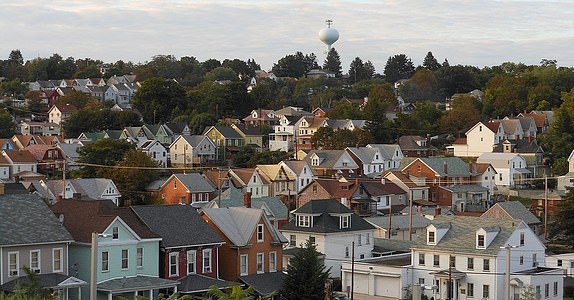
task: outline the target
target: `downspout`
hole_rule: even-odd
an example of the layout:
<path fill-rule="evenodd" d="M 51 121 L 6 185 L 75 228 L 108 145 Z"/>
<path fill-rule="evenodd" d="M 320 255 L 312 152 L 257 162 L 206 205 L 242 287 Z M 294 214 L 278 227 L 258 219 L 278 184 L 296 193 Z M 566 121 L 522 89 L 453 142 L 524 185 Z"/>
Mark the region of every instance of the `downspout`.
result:
<path fill-rule="evenodd" d="M 0 247 L 0 270 L 3 270 L 3 260 L 4 262 L 3 255 L 3 249 L 4 248 Z M 3 281 L 3 273 L 4 272 L 0 271 L 0 284 L 1 284 L 5 283 Z"/>
<path fill-rule="evenodd" d="M 216 248 L 217 260 L 216 258 L 217 268 L 216 272 L 217 276 L 217 279 L 220 279 L 219 270 L 219 247 L 221 246 L 217 246 Z"/>

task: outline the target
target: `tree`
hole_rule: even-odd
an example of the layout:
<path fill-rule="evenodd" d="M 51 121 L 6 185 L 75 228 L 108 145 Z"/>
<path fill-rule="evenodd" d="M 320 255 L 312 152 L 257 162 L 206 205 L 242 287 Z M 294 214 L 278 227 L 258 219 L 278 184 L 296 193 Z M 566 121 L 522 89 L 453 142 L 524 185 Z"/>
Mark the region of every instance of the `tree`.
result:
<path fill-rule="evenodd" d="M 22 54 L 20 50 L 18 49 L 14 49 L 16 50 L 12 50 L 8 57 L 9 63 L 12 63 L 22 65 L 24 62 Z"/>
<path fill-rule="evenodd" d="M 225 300 L 260 300 L 273 299 L 274 293 L 271 294 L 264 297 L 258 297 L 256 293 L 255 288 L 251 286 L 245 289 L 242 288 L 241 285 L 235 285 L 230 288 L 225 290 L 221 290 L 216 286 L 212 286 L 209 288 L 208 295 L 211 297 L 208 299 Z"/>
<path fill-rule="evenodd" d="M 167 122 L 172 118 L 171 113 L 173 109 L 178 108 L 182 111 L 187 110 L 187 99 L 185 91 L 183 87 L 175 81 L 173 80 L 156 77 L 145 80 L 132 99 L 133 104 L 142 114 L 147 123 L 154 123 Z"/>
<path fill-rule="evenodd" d="M 216 68 L 221 67 L 221 63 L 219 60 L 215 59 L 211 58 L 213 59 L 208 59 L 205 61 L 201 63 L 201 66 L 206 73 Z"/>
<path fill-rule="evenodd" d="M 441 67 L 441 66 L 433 55 L 431 51 L 429 51 L 425 57 L 423 63 L 423 67 L 424 67 L 432 71 L 435 71 Z"/>
<path fill-rule="evenodd" d="M 554 221 L 551 225 L 551 232 L 553 236 L 561 240 L 569 242 L 571 247 L 574 248 L 574 195 L 573 188 L 567 187 L 567 193 L 557 205 L 559 210 L 555 212 L 554 217 Z"/>
<path fill-rule="evenodd" d="M 375 71 L 374 67 L 370 61 L 364 63 L 358 56 L 351 62 L 348 74 L 350 79 L 352 83 L 356 83 L 356 82 L 372 78 L 374 75 Z"/>
<path fill-rule="evenodd" d="M 48 299 L 52 298 L 48 289 L 43 287 L 42 286 L 39 275 L 31 270 L 29 267 L 25 266 L 24 265 L 23 270 L 25 274 L 25 277 L 19 278 L 19 282 L 16 287 L 16 292 L 14 300 L 37 299 Z"/>
<path fill-rule="evenodd" d="M 441 98 L 438 94 L 437 80 L 433 72 L 428 69 L 422 68 L 417 71 L 414 74 L 409 80 L 400 86 L 400 94 L 405 101 L 409 102 L 413 101 L 430 100 L 437 100 Z"/>
<path fill-rule="evenodd" d="M 300 250 L 291 259 L 287 267 L 286 274 L 283 285 L 282 296 L 287 300 L 296 300 L 300 299 L 311 300 L 320 300 L 325 298 L 324 293 L 325 283 L 329 275 L 329 271 L 319 258 L 320 253 L 316 250 L 316 246 L 308 239 Z"/>
<path fill-rule="evenodd" d="M 145 190 L 146 186 L 154 180 L 158 179 L 159 175 L 158 164 L 144 152 L 135 149 L 131 149 L 123 154 L 123 159 L 116 162 L 116 168 L 111 168 L 103 169 L 103 177 L 112 179 L 122 194 L 122 198 L 133 200 L 141 204 L 146 202 L 144 195 L 139 192 Z"/>
<path fill-rule="evenodd" d="M 452 109 L 448 111 L 440 118 L 439 123 L 442 130 L 449 132 L 456 133 L 458 137 L 465 131 L 480 121 L 480 110 L 476 108 L 475 100 L 472 96 L 466 94 L 452 100 Z"/>
<path fill-rule="evenodd" d="M 57 102 L 62 105 L 69 104 L 74 105 L 76 108 L 81 109 L 85 108 L 86 106 L 93 107 L 97 107 L 96 103 L 98 103 L 98 100 L 91 96 L 75 90 L 70 90 L 63 96 L 59 98 Z"/>
<path fill-rule="evenodd" d="M 536 296 L 536 292 L 532 286 L 533 285 L 527 285 L 522 288 L 522 291 L 519 297 L 519 300 L 533 300 L 537 299 Z"/>
<path fill-rule="evenodd" d="M 331 48 L 328 53 L 325 60 L 323 65 L 323 69 L 327 71 L 335 74 L 335 77 L 340 77 L 342 72 L 341 62 L 340 57 L 338 53 L 335 48 Z"/>
<path fill-rule="evenodd" d="M 210 71 L 205 74 L 205 81 L 209 81 L 232 80 L 230 81 L 238 80 L 238 76 L 234 70 L 228 67 L 217 67 Z"/>
<path fill-rule="evenodd" d="M 414 65 L 411 60 L 404 54 L 399 54 L 389 57 L 386 63 L 384 71 L 385 78 L 387 82 L 393 83 L 401 79 L 408 79 L 414 73 L 415 69 Z"/>
<path fill-rule="evenodd" d="M 302 52 L 297 52 L 292 55 L 288 55 L 278 60 L 279 61 L 272 66 L 272 71 L 276 76 L 281 77 L 292 77 L 297 78 L 301 77 L 306 74 L 309 70 L 318 68 L 319 67 L 317 63 L 316 56 L 312 53 L 304 56 Z"/>
<path fill-rule="evenodd" d="M 2 110 L 1 112 L 0 110 L 0 138 L 11 138 L 15 133 L 16 129 L 16 125 L 13 120 L 12 116 L 6 111 Z"/>
<path fill-rule="evenodd" d="M 79 157 L 78 162 L 80 163 L 91 164 L 87 166 L 82 166 L 80 173 L 81 177 L 87 178 L 103 176 L 101 175 L 105 173 L 105 167 L 97 167 L 100 166 L 112 166 L 116 164 L 116 162 L 123 159 L 126 152 L 136 147 L 124 140 L 101 139 L 84 146 L 78 149 Z M 91 165 L 97 165 L 95 166 L 89 166 Z"/>

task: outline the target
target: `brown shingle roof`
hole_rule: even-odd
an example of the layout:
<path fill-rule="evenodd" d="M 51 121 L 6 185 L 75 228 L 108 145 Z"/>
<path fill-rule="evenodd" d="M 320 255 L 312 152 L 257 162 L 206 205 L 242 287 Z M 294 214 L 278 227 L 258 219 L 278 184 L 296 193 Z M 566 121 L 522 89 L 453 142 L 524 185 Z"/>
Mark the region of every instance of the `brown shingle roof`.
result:
<path fill-rule="evenodd" d="M 500 127 L 500 122 L 496 121 L 492 122 L 488 122 L 484 123 L 486 127 L 490 129 L 492 132 L 497 133 L 498 131 L 499 125 Z"/>
<path fill-rule="evenodd" d="M 52 145 L 38 144 L 34 144 L 28 146 L 23 149 L 27 151 L 28 151 L 33 155 L 36 160 L 36 161 L 43 160 L 45 155 L 48 150 L 53 149 L 57 149 L 56 147 Z"/>
<path fill-rule="evenodd" d="M 25 150 L 4 150 L 4 152 L 10 159 L 11 160 L 16 163 L 36 163 L 37 161 L 35 157 L 29 151 Z"/>

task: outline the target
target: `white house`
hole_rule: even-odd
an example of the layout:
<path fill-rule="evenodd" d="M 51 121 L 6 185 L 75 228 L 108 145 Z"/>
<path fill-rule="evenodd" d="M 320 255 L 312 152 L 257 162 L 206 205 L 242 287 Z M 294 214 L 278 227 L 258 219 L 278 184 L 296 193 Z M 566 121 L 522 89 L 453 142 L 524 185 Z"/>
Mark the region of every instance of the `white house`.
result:
<path fill-rule="evenodd" d="M 286 116 L 284 115 L 279 118 L 279 124 L 272 127 L 275 131 L 269 134 L 269 151 L 292 151 L 295 137 L 295 124 L 300 117 L 298 116 Z"/>
<path fill-rule="evenodd" d="M 77 108 L 73 105 L 69 104 L 65 104 L 61 105 L 57 104 L 51 107 L 48 112 L 48 117 L 49 123 L 52 123 L 60 125 L 63 121 L 65 121 L 70 117 L 73 112 L 77 111 Z"/>
<path fill-rule="evenodd" d="M 286 171 L 291 173 L 296 179 L 295 188 L 296 186 L 296 192 L 298 193 L 311 182 L 315 177 L 313 170 L 306 161 L 286 160 L 279 163 Z"/>
<path fill-rule="evenodd" d="M 411 284 L 418 283 L 432 288 L 424 291 L 428 298 L 447 299 L 449 279 L 452 293 L 451 299 L 505 299 L 506 256 L 510 253 L 510 289 L 511 299 L 518 299 L 523 290 L 530 284 L 534 290 L 540 290 L 545 299 L 562 299 L 562 270 L 545 267 L 540 267 L 544 264 L 545 246 L 531 229 L 522 220 L 508 220 L 454 216 L 437 216 L 427 228 L 426 236 L 419 238 L 411 249 L 413 274 Z"/>
<path fill-rule="evenodd" d="M 555 254 L 546 256 L 546 266 L 553 268 L 559 268 L 563 270 L 563 275 L 570 277 L 574 277 L 574 253 L 565 253 L 563 254 Z"/>
<path fill-rule="evenodd" d="M 167 167 L 167 149 L 157 140 L 147 140 L 142 143 L 139 143 L 138 147 L 141 151 L 145 153 L 162 167 Z"/>
<path fill-rule="evenodd" d="M 512 153 L 484 153 L 477 158 L 477 163 L 488 163 L 493 166 L 497 174 L 495 177 L 495 183 L 497 187 L 513 187 L 523 185 L 527 183 L 527 180 L 532 172 L 525 168 L 527 167 L 526 160 L 520 154 Z"/>
<path fill-rule="evenodd" d="M 476 184 L 478 184 L 488 189 L 489 195 L 493 195 L 496 187 L 496 177 L 497 173 L 490 163 L 475 163 L 470 165 L 470 170 Z"/>
<path fill-rule="evenodd" d="M 270 189 L 270 183 L 267 179 L 266 176 L 262 176 L 256 168 L 236 168 L 229 170 L 229 175 L 237 181 L 241 186 L 244 192 L 248 192 L 251 193 L 251 197 L 256 198 L 267 197 L 271 196 Z"/>
<path fill-rule="evenodd" d="M 396 169 L 400 166 L 400 162 L 404 157 L 399 145 L 393 144 L 370 144 L 364 147 L 348 147 L 345 149 L 352 157 L 359 166 L 363 175 L 367 175 L 378 174 L 385 170 Z"/>
<path fill-rule="evenodd" d="M 557 178 L 557 190 L 564 191 L 566 190 L 566 187 L 573 187 L 574 185 L 574 149 L 570 154 L 568 158 L 568 173 L 564 175 Z"/>
<path fill-rule="evenodd" d="M 308 162 L 318 176 L 330 176 L 336 173 L 345 175 L 357 173 L 360 167 L 351 156 L 349 153 L 344 150 L 311 150 L 304 160 Z"/>
<path fill-rule="evenodd" d="M 338 201 L 334 199 L 321 199 L 308 202 L 293 212 L 295 218 L 280 229 L 281 233 L 290 240 L 288 248 L 299 247 L 309 240 L 317 246 L 317 251 L 325 255 L 325 266 L 330 269 L 331 277 L 341 277 L 341 262 L 352 260 L 353 241 L 355 259 L 364 259 L 372 257 L 372 251 L 374 247 L 374 239 L 375 227 L 360 217 Z"/>
<path fill-rule="evenodd" d="M 202 135 L 179 135 L 169 147 L 169 153 L 172 166 L 180 166 L 196 164 L 196 165 L 208 162 L 208 161 L 215 160 L 216 156 L 216 146 L 214 142 L 206 136 Z"/>
<path fill-rule="evenodd" d="M 500 121 L 494 122 L 479 122 L 472 127 L 465 133 L 466 138 L 457 139 L 453 145 L 447 147 L 447 151 L 451 152 L 454 156 L 461 157 L 477 157 L 484 153 L 489 153 L 493 151 L 494 145 L 504 140 L 505 135 L 503 127 Z"/>

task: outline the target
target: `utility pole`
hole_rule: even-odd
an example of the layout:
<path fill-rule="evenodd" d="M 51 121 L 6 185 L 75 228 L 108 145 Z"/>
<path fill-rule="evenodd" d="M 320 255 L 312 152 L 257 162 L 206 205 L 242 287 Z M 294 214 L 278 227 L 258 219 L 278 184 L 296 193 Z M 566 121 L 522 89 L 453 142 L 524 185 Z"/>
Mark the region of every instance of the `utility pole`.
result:
<path fill-rule="evenodd" d="M 413 208 L 412 191 L 411 194 L 409 206 L 409 241 L 412 241 L 412 235 L 413 217 L 413 213 L 412 208 Z"/>
<path fill-rule="evenodd" d="M 447 299 L 450 300 L 452 299 L 452 255 L 449 255 L 449 265 L 448 274 L 447 293 Z"/>
<path fill-rule="evenodd" d="M 355 254 L 355 243 L 353 240 L 352 245 L 352 262 L 351 269 L 352 267 L 351 274 L 351 289 L 350 300 L 353 300 L 354 298 L 354 272 Z"/>
<path fill-rule="evenodd" d="M 511 250 L 512 248 L 516 248 L 519 246 L 512 246 L 508 244 L 499 248 L 507 250 L 506 251 L 506 263 L 505 284 L 505 300 L 510 300 L 510 269 L 511 263 L 510 265 L 511 254 Z"/>
<path fill-rule="evenodd" d="M 545 183 L 544 210 L 544 238 L 547 239 L 548 235 L 547 225 L 548 225 L 548 182 L 546 173 L 544 177 Z"/>
<path fill-rule="evenodd" d="M 389 206 L 389 223 L 388 234 L 388 238 L 391 239 L 392 229 L 392 206 Z"/>
<path fill-rule="evenodd" d="M 97 290 L 97 273 L 98 239 L 98 233 L 96 232 L 92 232 L 91 239 L 91 258 L 90 281 L 90 300 L 96 300 Z"/>

